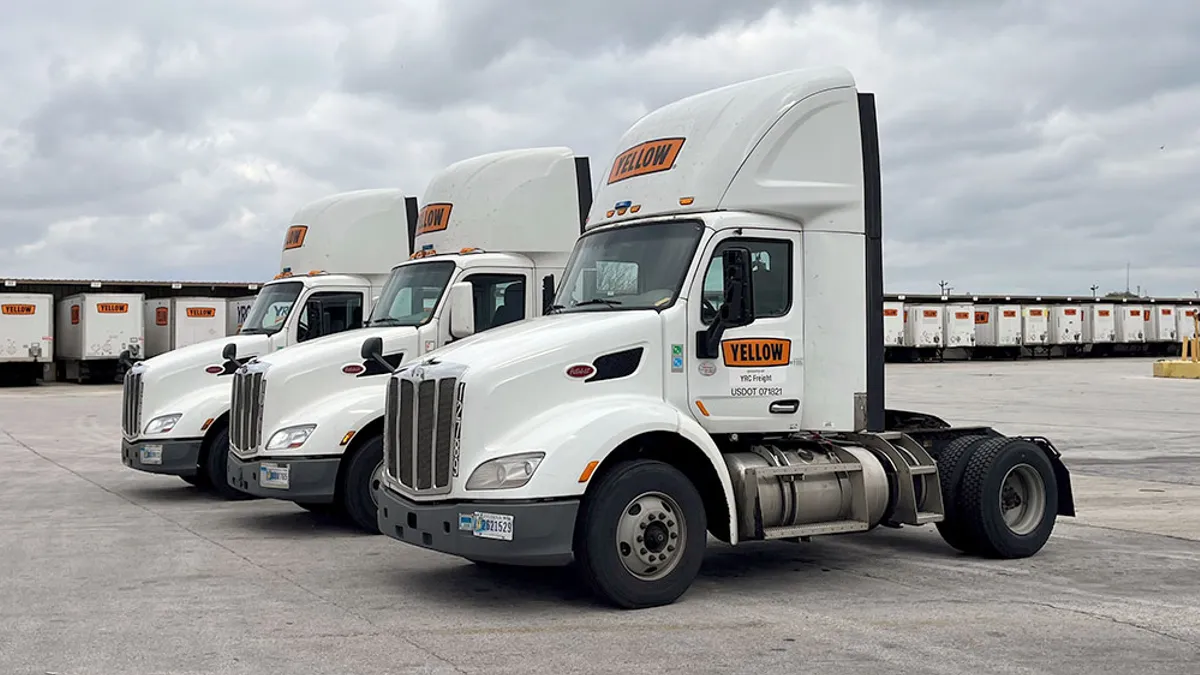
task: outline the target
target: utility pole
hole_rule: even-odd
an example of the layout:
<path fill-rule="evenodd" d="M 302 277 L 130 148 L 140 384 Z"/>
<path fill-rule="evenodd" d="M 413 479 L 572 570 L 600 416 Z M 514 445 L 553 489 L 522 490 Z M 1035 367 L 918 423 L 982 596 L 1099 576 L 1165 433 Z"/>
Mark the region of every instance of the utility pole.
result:
<path fill-rule="evenodd" d="M 947 295 L 949 290 L 953 288 L 948 281 L 943 280 L 938 283 L 941 289 L 941 295 Z"/>
<path fill-rule="evenodd" d="M 1126 277 L 1126 286 L 1125 291 L 1128 296 L 1130 289 L 1130 264 L 1127 260 Z"/>
<path fill-rule="evenodd" d="M 1099 286 L 1095 284 L 1094 284 L 1089 288 L 1092 292 L 1093 298 L 1095 298 Z"/>

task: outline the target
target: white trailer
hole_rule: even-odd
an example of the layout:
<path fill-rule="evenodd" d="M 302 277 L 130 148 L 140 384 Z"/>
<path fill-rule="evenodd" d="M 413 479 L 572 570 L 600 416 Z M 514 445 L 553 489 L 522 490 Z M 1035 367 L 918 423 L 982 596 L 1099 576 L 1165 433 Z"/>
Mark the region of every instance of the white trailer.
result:
<path fill-rule="evenodd" d="M 1182 341 L 1196 336 L 1196 320 L 1198 308 L 1193 306 L 1179 306 L 1176 312 L 1177 330 L 1177 336 Z"/>
<path fill-rule="evenodd" d="M 33 385 L 42 374 L 44 365 L 54 362 L 54 298 L 48 294 L 0 293 L 0 382 Z"/>
<path fill-rule="evenodd" d="M 605 600 L 625 609 L 669 604 L 688 590 L 701 567 L 709 535 L 733 545 L 756 540 L 805 540 L 814 536 L 868 531 L 882 524 L 936 525 L 949 546 L 981 557 L 1018 558 L 1034 555 L 1047 542 L 1059 514 L 1074 515 L 1069 476 L 1054 445 L 1042 437 L 1006 437 L 988 427 L 954 428 L 932 415 L 884 408 L 882 234 L 878 142 L 873 96 L 857 92 L 853 77 L 840 67 L 782 73 L 705 92 L 652 111 L 626 132 L 557 288 L 553 313 L 451 343 L 402 365 L 387 384 L 382 475 L 377 495 L 380 531 L 402 542 L 483 563 L 575 566 L 586 584 Z M 702 293 L 715 275 L 725 293 L 715 304 Z"/>
<path fill-rule="evenodd" d="M 1115 342 L 1131 344 L 1145 342 L 1146 321 L 1143 315 L 1144 310 L 1143 306 L 1135 304 L 1121 304 L 1116 306 L 1116 323 Z"/>
<path fill-rule="evenodd" d="M 1147 307 L 1149 321 L 1147 327 L 1146 342 L 1175 342 L 1178 337 L 1178 327 L 1175 315 L 1175 305 L 1152 304 Z"/>
<path fill-rule="evenodd" d="M 883 315 L 884 341 L 885 346 L 892 347 L 903 346 L 905 342 L 905 335 L 904 302 L 892 301 L 884 303 Z"/>
<path fill-rule="evenodd" d="M 257 296 L 252 295 L 239 298 L 226 299 L 226 335 L 234 335 L 240 332 L 242 326 L 248 316 L 250 311 Z"/>
<path fill-rule="evenodd" d="M 81 382 L 85 381 L 112 382 L 119 375 L 123 353 L 131 358 L 140 358 L 144 353 L 145 324 L 144 323 L 143 294 L 91 292 L 61 298 L 58 304 L 56 320 L 56 359 L 63 371 L 63 379 Z"/>
<path fill-rule="evenodd" d="M 320 349 L 287 349 L 253 359 L 234 375 L 228 471 L 230 485 L 253 495 L 291 501 L 309 508 L 329 509 L 364 531 L 378 533 L 377 516 L 370 489 L 382 469 L 384 385 L 391 370 L 444 344 L 544 314 L 556 274 L 561 274 L 591 202 L 589 162 L 564 146 L 493 152 L 453 163 L 434 176 L 425 192 L 413 259 L 396 266 L 367 329 L 324 340 Z M 377 340 L 378 359 L 364 355 L 364 343 Z"/>
<path fill-rule="evenodd" d="M 1092 345 L 1113 343 L 1116 337 L 1116 325 L 1114 313 L 1114 305 L 1110 303 L 1093 303 L 1083 306 L 1083 320 L 1082 329 L 1084 342 Z"/>
<path fill-rule="evenodd" d="M 1080 305 L 1054 305 L 1050 309 L 1048 344 L 1053 345 L 1075 345 L 1082 344 L 1082 309 Z"/>
<path fill-rule="evenodd" d="M 915 304 L 906 306 L 905 320 L 906 324 L 905 338 L 908 346 L 921 348 L 940 347 L 944 346 L 944 339 L 943 306 L 935 304 Z"/>
<path fill-rule="evenodd" d="M 226 300 L 222 298 L 188 297 L 167 297 L 151 299 L 144 301 L 146 321 L 146 341 L 145 350 L 147 359 L 176 349 L 226 336 Z"/>
<path fill-rule="evenodd" d="M 1048 344 L 1049 323 L 1047 305 L 1024 305 L 1022 309 L 1022 344 L 1029 347 L 1034 347 Z"/>
<path fill-rule="evenodd" d="M 989 305 L 977 305 L 974 311 L 976 346 L 988 348 L 1019 348 L 1022 343 L 1022 330 L 1021 307 L 1015 304 Z"/>
<path fill-rule="evenodd" d="M 972 303 L 950 303 L 945 306 L 943 314 L 943 333 L 945 337 L 945 348 L 967 348 L 975 345 L 975 329 L 973 307 Z"/>
<path fill-rule="evenodd" d="M 410 255 L 417 214 L 417 201 L 398 189 L 361 190 L 331 195 L 299 208 L 284 234 L 279 275 L 262 286 L 238 334 L 178 348 L 135 364 L 125 378 L 122 405 L 122 461 L 126 466 L 143 472 L 177 476 L 233 499 L 248 496 L 228 486 L 223 462 L 227 456 L 231 374 L 252 357 L 362 327 L 393 266 Z"/>

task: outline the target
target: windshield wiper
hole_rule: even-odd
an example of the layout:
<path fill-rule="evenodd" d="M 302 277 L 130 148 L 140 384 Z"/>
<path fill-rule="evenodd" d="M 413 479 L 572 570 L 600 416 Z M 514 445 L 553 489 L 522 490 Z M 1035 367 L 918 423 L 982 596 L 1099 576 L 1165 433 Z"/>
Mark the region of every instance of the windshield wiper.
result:
<path fill-rule="evenodd" d="M 593 298 L 588 300 L 582 301 L 575 304 L 574 307 L 604 303 L 610 307 L 623 304 L 619 301 L 602 298 Z"/>
<path fill-rule="evenodd" d="M 381 318 L 369 321 L 367 325 L 372 327 L 377 326 L 397 326 L 401 323 L 399 319 L 388 317 Z"/>

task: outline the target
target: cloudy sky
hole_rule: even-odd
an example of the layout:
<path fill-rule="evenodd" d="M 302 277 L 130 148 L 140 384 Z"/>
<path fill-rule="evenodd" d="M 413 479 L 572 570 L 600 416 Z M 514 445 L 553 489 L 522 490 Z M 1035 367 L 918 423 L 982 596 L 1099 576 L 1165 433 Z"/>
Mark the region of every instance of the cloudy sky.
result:
<path fill-rule="evenodd" d="M 1127 262 L 1132 284 L 1162 297 L 1200 291 L 1200 39 L 1200 3 L 1190 0 L 1056 2 L 943 0 L 821 3 L 712 0 L 555 0 L 172 0 L 49 0 L 7 4 L 0 12 L 0 223 L 0 276 L 260 281 L 277 271 L 280 242 L 290 215 L 306 201 L 347 189 L 393 186 L 420 195 L 433 171 L 466 156 L 515 147 L 566 145 L 593 158 L 596 179 L 611 160 L 619 135 L 642 114 L 669 101 L 707 88 L 794 67 L 834 63 L 851 68 L 863 89 L 877 93 L 882 134 L 886 275 L 888 292 L 937 292 L 940 279 L 965 292 L 1082 293 L 1124 289 Z"/>

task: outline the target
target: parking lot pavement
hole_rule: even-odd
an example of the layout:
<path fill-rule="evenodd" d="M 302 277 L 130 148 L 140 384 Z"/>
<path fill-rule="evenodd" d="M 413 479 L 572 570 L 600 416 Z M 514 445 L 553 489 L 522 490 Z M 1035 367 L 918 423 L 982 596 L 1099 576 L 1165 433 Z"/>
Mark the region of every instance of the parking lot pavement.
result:
<path fill-rule="evenodd" d="M 1030 560 L 995 562 L 962 557 L 945 545 L 932 527 L 883 530 L 802 544 L 766 543 L 734 548 L 713 543 L 697 584 L 674 606 L 625 613 L 596 605 L 565 571 L 488 572 L 456 559 L 402 545 L 386 537 L 355 534 L 283 501 L 221 502 L 175 478 L 145 475 L 122 467 L 119 456 L 119 387 L 58 385 L 0 391 L 0 673 L 305 673 L 545 673 L 604 672 L 687 673 L 839 672 L 868 673 L 1192 673 L 1200 659 L 1200 455 L 1194 430 L 1200 420 L 1200 383 L 1152 379 L 1146 358 L 1071 362 L 959 363 L 888 366 L 888 405 L 934 412 L 957 424 L 989 423 L 1011 434 L 1041 433 L 1054 439 L 1074 473 L 1079 519 L 1062 519 L 1046 549 Z"/>

